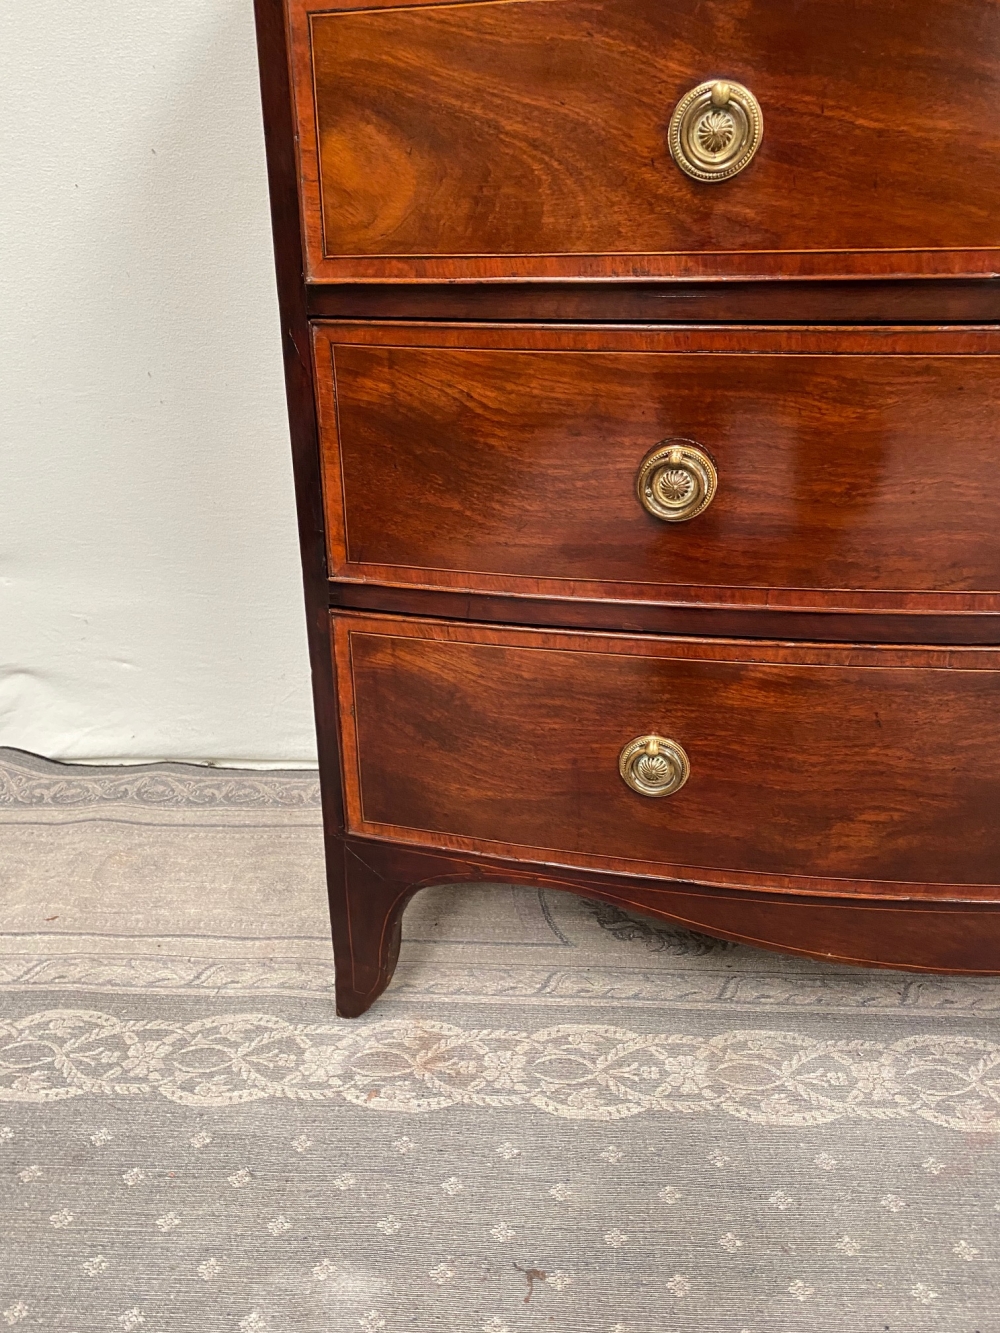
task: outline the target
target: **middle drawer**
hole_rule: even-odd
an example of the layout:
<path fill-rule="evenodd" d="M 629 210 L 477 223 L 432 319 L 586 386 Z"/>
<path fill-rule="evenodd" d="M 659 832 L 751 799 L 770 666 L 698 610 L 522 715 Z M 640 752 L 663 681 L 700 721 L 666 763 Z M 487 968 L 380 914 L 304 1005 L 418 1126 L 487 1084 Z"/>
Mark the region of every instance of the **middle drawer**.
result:
<path fill-rule="evenodd" d="M 1000 611 L 1000 546 L 994 538 L 1000 506 L 1000 331 L 990 328 L 841 329 L 370 325 L 328 322 L 314 326 L 332 577 L 346 580 L 531 596 L 834 610 Z"/>

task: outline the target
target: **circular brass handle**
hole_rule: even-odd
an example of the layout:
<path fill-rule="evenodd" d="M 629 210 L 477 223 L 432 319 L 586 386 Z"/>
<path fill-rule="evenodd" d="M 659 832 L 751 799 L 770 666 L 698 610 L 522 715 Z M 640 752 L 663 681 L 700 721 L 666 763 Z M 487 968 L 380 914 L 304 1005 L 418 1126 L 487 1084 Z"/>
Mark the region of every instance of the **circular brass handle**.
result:
<path fill-rule="evenodd" d="M 763 136 L 763 118 L 760 106 L 753 94 L 741 84 L 725 80 L 710 80 L 692 89 L 678 103 L 671 118 L 668 134 L 669 151 L 676 164 L 689 176 L 699 181 L 710 182 L 728 179 L 744 169 L 756 154 Z"/>
<path fill-rule="evenodd" d="M 631 789 L 644 796 L 661 797 L 676 793 L 686 782 L 690 774 L 690 762 L 683 748 L 675 741 L 654 734 L 639 737 L 624 745 L 619 758 L 619 771 L 622 778 Z"/>
<path fill-rule="evenodd" d="M 714 462 L 706 452 L 692 441 L 680 439 L 669 439 L 660 442 L 649 451 L 640 464 L 636 484 L 637 494 L 641 504 L 653 516 L 668 522 L 686 522 L 702 513 L 712 501 L 717 490 L 718 476 Z"/>

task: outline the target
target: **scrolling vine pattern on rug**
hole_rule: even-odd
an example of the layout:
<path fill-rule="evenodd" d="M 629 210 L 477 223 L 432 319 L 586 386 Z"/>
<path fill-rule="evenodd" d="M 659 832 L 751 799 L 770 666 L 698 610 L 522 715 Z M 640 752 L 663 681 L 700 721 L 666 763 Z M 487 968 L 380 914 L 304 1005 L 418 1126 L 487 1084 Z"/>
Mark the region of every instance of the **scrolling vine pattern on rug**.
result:
<path fill-rule="evenodd" d="M 566 1024 L 535 1031 L 465 1028 L 439 1022 L 392 1020 L 357 1026 L 291 1023 L 267 1014 L 219 1015 L 187 1023 L 166 1020 L 124 1021 L 109 1014 L 77 1008 L 38 1012 L 0 1025 L 0 1100 L 41 1103 L 85 1095 L 120 1097 L 160 1095 L 185 1105 L 222 1107 L 267 1098 L 298 1100 L 340 1099 L 376 1111 L 426 1113 L 457 1105 L 526 1108 L 566 1118 L 608 1121 L 643 1113 L 722 1113 L 773 1126 L 811 1126 L 844 1118 L 885 1119 L 919 1117 L 959 1131 L 1000 1132 L 1000 1045 L 966 1035 L 917 1035 L 890 1043 L 858 1040 L 819 1040 L 789 1031 L 727 1031 L 708 1038 L 680 1033 L 643 1034 L 602 1025 Z"/>

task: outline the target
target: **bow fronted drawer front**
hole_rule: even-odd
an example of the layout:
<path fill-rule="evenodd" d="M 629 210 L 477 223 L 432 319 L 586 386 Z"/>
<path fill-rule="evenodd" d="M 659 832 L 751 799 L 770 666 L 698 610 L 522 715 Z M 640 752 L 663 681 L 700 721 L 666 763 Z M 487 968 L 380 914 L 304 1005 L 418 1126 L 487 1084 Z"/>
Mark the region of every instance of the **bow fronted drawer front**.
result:
<path fill-rule="evenodd" d="M 1000 755 L 991 721 L 1000 713 L 1000 649 L 837 648 L 762 642 L 569 633 L 341 613 L 333 618 L 348 829 L 351 834 L 529 861 L 699 883 L 796 892 L 913 896 L 995 899 L 1000 878 Z"/>
<path fill-rule="evenodd" d="M 332 577 L 363 583 L 580 600 L 712 606 L 991 616 L 1000 636 L 1000 467 L 1000 332 L 970 329 L 824 330 L 419 326 L 324 323 L 314 329 Z"/>
<path fill-rule="evenodd" d="M 914 7 L 910 0 L 740 0 L 486 0 L 480 3 L 355 4 L 352 0 L 287 0 L 310 279 L 424 278 L 970 275 L 997 272 L 1000 241 L 1000 6 L 980 0 L 942 0 Z"/>

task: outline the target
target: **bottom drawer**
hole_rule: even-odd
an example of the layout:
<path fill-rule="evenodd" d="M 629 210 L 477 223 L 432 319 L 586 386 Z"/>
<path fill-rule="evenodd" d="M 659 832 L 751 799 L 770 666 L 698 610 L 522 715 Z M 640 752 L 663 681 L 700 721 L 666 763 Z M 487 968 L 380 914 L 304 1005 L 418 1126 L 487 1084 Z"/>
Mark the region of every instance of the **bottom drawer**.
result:
<path fill-rule="evenodd" d="M 358 835 L 521 860 L 705 883 L 822 892 L 991 898 L 1000 878 L 1000 652 L 994 649 L 850 648 L 525 630 L 345 613 L 333 616 L 348 830 Z"/>

